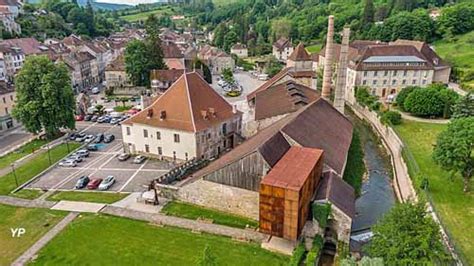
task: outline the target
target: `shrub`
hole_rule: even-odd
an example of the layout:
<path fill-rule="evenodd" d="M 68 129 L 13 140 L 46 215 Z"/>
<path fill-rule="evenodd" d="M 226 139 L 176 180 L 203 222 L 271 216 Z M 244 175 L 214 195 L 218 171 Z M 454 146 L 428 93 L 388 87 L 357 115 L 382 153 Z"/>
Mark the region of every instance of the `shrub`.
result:
<path fill-rule="evenodd" d="M 294 250 L 291 258 L 290 259 L 289 266 L 299 266 L 301 262 L 306 251 L 303 243 L 299 243 L 295 250 Z"/>
<path fill-rule="evenodd" d="M 373 110 L 378 111 L 380 108 L 380 104 L 378 101 L 378 97 L 374 96 L 369 93 L 369 88 L 365 86 L 361 86 L 356 88 L 356 93 L 355 98 L 356 96 L 357 101 L 360 105 L 369 107 L 370 110 Z"/>
<path fill-rule="evenodd" d="M 395 111 L 387 111 L 382 114 L 381 119 L 380 119 L 383 124 L 388 125 L 398 125 L 402 123 L 401 115 L 399 112 Z"/>
<path fill-rule="evenodd" d="M 305 260 L 305 265 L 310 266 L 314 265 L 320 254 L 323 244 L 323 240 L 321 236 L 317 234 L 313 240 L 313 245 L 311 249 L 308 253 Z"/>
<path fill-rule="evenodd" d="M 352 140 L 351 144 L 349 148 L 348 157 L 346 165 L 346 169 L 344 172 L 343 180 L 344 180 L 348 183 L 354 188 L 356 195 L 360 195 L 360 192 L 362 181 L 363 176 L 366 171 L 366 169 L 363 158 L 364 158 L 364 152 L 361 144 L 359 131 L 354 128 Z"/>
<path fill-rule="evenodd" d="M 331 205 L 327 203 L 314 203 L 313 206 L 313 217 L 317 222 L 318 220 L 319 225 L 321 228 L 325 228 L 327 226 L 327 222 L 331 211 Z"/>
<path fill-rule="evenodd" d="M 409 86 L 404 88 L 397 94 L 396 99 L 396 103 L 400 110 L 405 111 L 406 111 L 404 107 L 404 103 L 406 99 L 409 95 L 411 93 L 415 90 L 418 89 L 420 89 L 420 87 L 413 86 Z"/>
<path fill-rule="evenodd" d="M 447 89 L 445 85 L 439 84 L 432 84 L 426 88 L 416 89 L 410 93 L 407 97 L 404 102 L 404 109 L 408 112 L 412 114 L 417 116 L 428 117 L 443 117 L 448 118 L 451 114 L 451 108 L 453 104 L 457 101 L 458 95 L 454 91 Z"/>

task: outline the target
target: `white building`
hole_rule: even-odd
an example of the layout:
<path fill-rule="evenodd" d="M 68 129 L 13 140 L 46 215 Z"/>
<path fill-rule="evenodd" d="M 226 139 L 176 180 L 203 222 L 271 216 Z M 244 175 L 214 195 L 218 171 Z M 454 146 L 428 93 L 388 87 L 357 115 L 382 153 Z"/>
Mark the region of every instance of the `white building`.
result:
<path fill-rule="evenodd" d="M 292 45 L 291 41 L 285 38 L 281 38 L 275 42 L 272 47 L 272 53 L 275 58 L 280 61 L 285 63 L 288 57 L 290 56 L 294 49 Z"/>
<path fill-rule="evenodd" d="M 183 161 L 195 158 L 214 158 L 224 151 L 234 147 L 236 134 L 240 134 L 242 114 L 234 109 L 231 105 L 209 86 L 207 82 L 196 72 L 184 74 L 161 96 L 151 105 L 131 118 L 123 122 L 122 127 L 124 150 L 133 154 L 143 154 L 160 158 Z"/>
<path fill-rule="evenodd" d="M 237 43 L 236 44 L 232 46 L 230 51 L 231 53 L 236 55 L 240 58 L 247 58 L 248 56 L 248 50 L 245 44 Z"/>

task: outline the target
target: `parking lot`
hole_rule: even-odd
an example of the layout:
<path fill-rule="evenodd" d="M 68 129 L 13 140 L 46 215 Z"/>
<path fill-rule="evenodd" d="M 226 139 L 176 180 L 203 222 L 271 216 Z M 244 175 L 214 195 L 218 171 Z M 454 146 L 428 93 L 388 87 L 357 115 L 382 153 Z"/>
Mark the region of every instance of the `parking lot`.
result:
<path fill-rule="evenodd" d="M 115 184 L 109 189 L 110 191 L 127 192 L 133 192 L 144 191 L 152 180 L 166 173 L 172 166 L 170 163 L 156 160 L 147 160 L 141 164 L 133 164 L 133 157 L 123 162 L 119 161 L 117 157 L 122 151 L 122 139 L 120 126 L 115 126 L 108 124 L 102 124 L 87 122 L 78 122 L 76 126 L 78 131 L 87 134 L 91 134 L 106 133 L 115 135 L 115 140 L 108 144 L 100 143 L 98 151 L 94 151 L 75 167 L 62 167 L 56 166 L 28 185 L 28 188 L 44 189 L 48 190 L 52 189 L 61 190 L 73 190 L 76 183 L 79 178 L 84 175 L 89 176 L 90 179 L 97 178 L 105 179 L 108 175 L 113 175 L 116 180 Z"/>

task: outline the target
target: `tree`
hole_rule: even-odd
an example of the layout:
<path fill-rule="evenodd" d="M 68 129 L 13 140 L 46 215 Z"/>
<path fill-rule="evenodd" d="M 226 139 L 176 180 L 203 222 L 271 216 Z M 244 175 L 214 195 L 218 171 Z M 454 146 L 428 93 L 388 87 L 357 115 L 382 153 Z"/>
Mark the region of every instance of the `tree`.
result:
<path fill-rule="evenodd" d="M 368 245 L 368 252 L 371 257 L 381 257 L 386 265 L 420 265 L 433 264 L 433 262 L 441 262 L 446 260 L 447 256 L 442 243 L 438 225 L 432 219 L 427 212 L 423 203 L 402 203 L 394 206 L 372 229 L 374 235 Z"/>
<path fill-rule="evenodd" d="M 469 191 L 469 183 L 474 171 L 474 160 L 473 156 L 474 142 L 474 117 L 471 116 L 452 120 L 445 131 L 441 132 L 438 136 L 435 148 L 434 147 L 433 157 L 434 161 L 444 169 L 455 173 L 457 172 L 461 174 L 464 182 L 464 192 Z"/>
<path fill-rule="evenodd" d="M 216 266 L 219 264 L 217 264 L 215 256 L 211 253 L 210 247 L 207 245 L 206 245 L 203 251 L 202 255 L 198 260 L 196 264 L 199 266 Z"/>
<path fill-rule="evenodd" d="M 228 52 L 229 52 L 231 47 L 240 40 L 238 40 L 238 36 L 237 33 L 233 30 L 229 30 L 231 31 L 227 32 L 224 38 L 224 42 L 223 49 Z"/>
<path fill-rule="evenodd" d="M 227 68 L 225 68 L 222 72 L 223 79 L 228 83 L 230 84 L 234 84 L 235 82 L 233 75 L 233 73 L 231 69 Z"/>
<path fill-rule="evenodd" d="M 415 90 L 416 89 L 422 89 L 419 87 L 413 86 L 409 86 L 404 88 L 397 94 L 396 99 L 396 103 L 400 110 L 405 111 L 406 111 L 404 105 L 405 101 L 409 94 Z"/>
<path fill-rule="evenodd" d="M 382 113 L 381 119 L 380 119 L 383 124 L 390 125 L 397 125 L 401 124 L 402 120 L 401 114 L 399 112 L 395 111 L 387 111 Z"/>
<path fill-rule="evenodd" d="M 433 116 L 438 117 L 443 114 L 444 107 L 444 103 L 437 89 L 433 88 L 424 88 L 415 90 L 408 95 L 404 103 L 404 110 L 412 114 L 417 116 L 428 117 Z"/>
<path fill-rule="evenodd" d="M 362 21 L 362 27 L 365 27 L 365 25 L 375 22 L 374 21 L 375 8 L 374 5 L 373 0 L 366 0 L 363 12 Z"/>
<path fill-rule="evenodd" d="M 265 73 L 272 77 L 278 73 L 279 72 L 280 72 L 283 67 L 279 61 L 273 56 L 272 55 L 266 63 L 265 72 Z"/>
<path fill-rule="evenodd" d="M 453 110 L 452 111 L 453 113 L 452 118 L 456 118 L 469 117 L 474 116 L 474 96 L 470 93 L 468 93 L 468 94 L 464 96 L 453 106 Z"/>
<path fill-rule="evenodd" d="M 194 69 L 200 69 L 202 72 L 205 80 L 210 84 L 212 84 L 212 74 L 208 66 L 199 59 L 197 58 L 195 58 L 194 63 L 193 65 Z"/>
<path fill-rule="evenodd" d="M 129 76 L 130 80 L 137 86 L 145 86 L 149 85 L 149 79 L 150 65 L 149 54 L 146 47 L 145 43 L 138 40 L 133 40 L 127 44 L 124 56 L 125 61 L 125 65 L 126 71 Z"/>
<path fill-rule="evenodd" d="M 152 14 L 147 19 L 145 23 L 145 27 L 147 35 L 145 41 L 146 49 L 149 53 L 148 58 L 149 63 L 148 68 L 149 70 L 156 69 L 167 69 L 166 65 L 163 59 L 163 54 L 161 40 L 159 36 L 160 32 L 160 25 L 158 20 L 156 16 Z"/>
<path fill-rule="evenodd" d="M 71 85 L 70 76 L 66 67 L 64 64 L 55 64 L 49 60 L 46 56 L 36 56 L 27 58 L 22 68 L 16 77 L 15 82 L 17 97 L 16 103 L 12 113 L 15 118 L 20 121 L 29 132 L 37 134 L 44 130 L 47 138 L 51 138 L 57 135 L 61 128 L 75 129 L 74 113 L 75 107 L 75 101 Z"/>

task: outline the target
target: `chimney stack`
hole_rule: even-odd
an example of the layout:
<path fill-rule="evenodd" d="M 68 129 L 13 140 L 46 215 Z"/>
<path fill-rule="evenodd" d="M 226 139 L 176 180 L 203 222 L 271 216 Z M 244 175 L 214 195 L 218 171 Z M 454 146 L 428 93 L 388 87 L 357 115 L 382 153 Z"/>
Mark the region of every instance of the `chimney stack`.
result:
<path fill-rule="evenodd" d="M 342 39 L 340 55 L 337 72 L 337 76 L 335 93 L 334 106 L 338 111 L 344 114 L 345 96 L 346 78 L 347 70 L 347 66 L 349 43 L 350 29 L 347 25 L 343 30 L 343 34 Z"/>
<path fill-rule="evenodd" d="M 330 15 L 328 19 L 327 39 L 326 41 L 325 54 L 324 71 L 323 75 L 322 96 L 324 99 L 329 100 L 331 92 L 332 71 L 332 67 L 334 55 L 333 37 L 334 35 L 334 16 Z"/>

